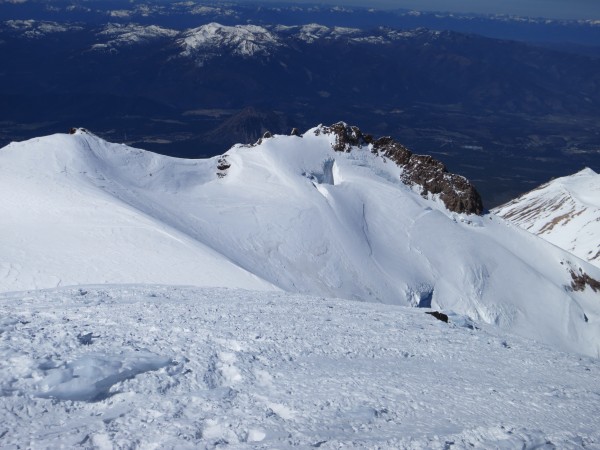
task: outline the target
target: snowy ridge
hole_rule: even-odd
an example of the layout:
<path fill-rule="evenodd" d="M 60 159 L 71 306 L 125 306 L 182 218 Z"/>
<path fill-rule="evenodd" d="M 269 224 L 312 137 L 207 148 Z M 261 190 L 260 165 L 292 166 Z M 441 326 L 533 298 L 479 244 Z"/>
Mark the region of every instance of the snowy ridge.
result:
<path fill-rule="evenodd" d="M 337 137 L 315 128 L 300 136 L 273 136 L 252 147 L 236 146 L 222 156 L 204 160 L 174 159 L 104 141 L 82 130 L 73 135 L 57 135 L 12 144 L 0 150 L 0 187 L 8 199 L 0 204 L 0 291 L 11 291 L 81 284 L 122 283 L 146 283 L 274 289 L 317 295 L 455 311 L 561 348 L 596 356 L 600 347 L 600 295 L 586 282 L 600 279 L 600 270 L 496 217 L 451 213 L 437 196 L 422 197 L 420 188 L 408 186 L 402 180 L 403 168 L 369 145 L 336 152 Z M 588 276 L 574 292 L 572 273 Z"/>
<path fill-rule="evenodd" d="M 600 176 L 591 169 L 587 168 L 573 175 L 556 179 L 510 202 L 495 209 L 494 213 L 595 265 L 600 268 Z"/>
<path fill-rule="evenodd" d="M 27 38 L 37 39 L 53 33 L 61 33 L 83 29 L 81 26 L 68 23 L 60 23 L 52 21 L 20 20 L 8 20 L 2 23 L 5 28 L 17 31 L 23 36 Z"/>
<path fill-rule="evenodd" d="M 226 51 L 239 56 L 249 57 L 255 55 L 268 56 L 274 48 L 280 45 L 279 38 L 265 28 L 255 25 L 245 25 L 227 26 L 216 23 L 211 23 L 186 31 L 177 42 L 182 47 L 182 55 L 188 57 L 198 57 L 200 62 L 211 57 L 216 56 Z"/>
<path fill-rule="evenodd" d="M 395 41 L 426 36 L 433 38 L 439 36 L 440 32 L 423 29 L 419 29 L 406 31 L 394 30 L 382 27 L 375 30 L 367 31 L 355 28 L 341 27 L 329 27 L 315 23 L 299 26 L 288 26 L 278 25 L 273 28 L 273 30 L 289 38 L 300 40 L 310 44 L 314 44 L 321 40 L 345 40 L 349 42 L 359 43 L 380 44 L 389 44 Z"/>
<path fill-rule="evenodd" d="M 191 14 L 202 15 L 211 15 L 216 16 L 214 15 L 225 16 L 232 16 L 236 14 L 236 11 L 233 9 L 202 5 L 197 6 L 193 4 L 191 4 L 192 9 L 188 10 Z"/>
<path fill-rule="evenodd" d="M 293 37 L 308 43 L 313 43 L 321 39 L 338 39 L 344 37 L 350 37 L 364 33 L 360 29 L 341 27 L 329 27 L 318 24 L 306 24 L 308 25 L 296 26 L 287 26 L 279 25 L 275 27 L 276 31 L 292 34 Z"/>
<path fill-rule="evenodd" d="M 109 37 L 108 41 L 92 45 L 92 49 L 101 50 L 112 49 L 128 45 L 133 45 L 147 42 L 154 39 L 173 37 L 179 34 L 177 31 L 153 25 L 149 26 L 144 26 L 136 24 L 109 24 L 99 33 L 99 37 L 103 39 Z"/>
<path fill-rule="evenodd" d="M 147 26 L 132 23 L 127 25 L 109 24 L 97 35 L 102 42 L 94 45 L 93 49 L 113 49 L 123 46 L 147 42 L 152 39 L 163 38 L 173 39 L 176 45 L 181 49 L 180 56 L 190 58 L 201 64 L 219 56 L 232 55 L 248 58 L 253 57 L 267 57 L 272 55 L 280 48 L 289 45 L 290 41 L 301 41 L 310 45 L 322 40 L 345 40 L 349 42 L 375 44 L 389 44 L 397 40 L 413 39 L 425 36 L 436 39 L 440 32 L 421 29 L 410 31 L 399 31 L 382 28 L 370 32 L 352 28 L 338 27 L 329 27 L 317 24 L 310 24 L 299 26 L 289 26 L 279 25 L 271 26 L 243 25 L 227 26 L 215 22 L 181 32 L 153 25 Z M 104 41 L 108 36 L 110 41 Z"/>
<path fill-rule="evenodd" d="M 0 296 L 0 431 L 2 448 L 121 448 L 135 445 L 141 448 L 296 448 L 493 449 L 591 449 L 600 446 L 598 388 L 600 361 L 558 352 L 522 338 L 501 333 L 496 327 L 464 327 L 457 315 L 446 324 L 416 309 L 278 293 L 262 293 L 224 289 L 130 286 L 104 286 L 29 292 Z"/>
<path fill-rule="evenodd" d="M 216 252 L 183 233 L 124 202 L 122 198 L 137 184 L 152 185 L 152 169 L 174 178 L 173 168 L 178 175 L 170 185 L 161 186 L 156 193 L 166 189 L 175 189 L 190 176 L 197 164 L 193 161 L 171 160 L 169 165 L 160 156 L 105 142 L 87 133 L 74 135 L 56 135 L 19 144 L 12 144 L 0 150 L 0 190 L 13 193 L 1 207 L 0 230 L 5 233 L 0 258 L 0 290 L 5 291 L 89 283 L 150 283 L 193 284 L 268 289 L 273 287 L 236 266 Z M 143 177 L 135 165 L 144 160 L 144 169 L 150 169 Z"/>

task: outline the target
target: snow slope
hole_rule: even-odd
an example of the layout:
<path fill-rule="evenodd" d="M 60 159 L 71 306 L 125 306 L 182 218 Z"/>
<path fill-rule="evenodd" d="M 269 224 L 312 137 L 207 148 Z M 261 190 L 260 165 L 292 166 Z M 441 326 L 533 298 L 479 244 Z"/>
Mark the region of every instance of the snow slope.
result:
<path fill-rule="evenodd" d="M 0 290 L 7 291 L 90 283 L 155 283 L 273 289 L 316 295 L 411 306 L 429 306 L 468 315 L 475 320 L 491 323 L 560 348 L 596 356 L 600 348 L 600 295 L 589 286 L 574 292 L 572 274 L 583 274 L 600 281 L 600 270 L 492 215 L 479 216 L 450 213 L 437 198 L 426 198 L 399 180 L 402 168 L 386 158 L 372 153 L 370 146 L 343 152 L 333 152 L 334 136 L 313 128 L 302 136 L 275 136 L 254 147 L 236 146 L 223 156 L 205 160 L 180 160 L 106 142 L 81 130 L 74 135 L 56 135 L 8 146 L 0 151 L 0 188 L 8 200 L 0 203 Z"/>
<path fill-rule="evenodd" d="M 135 188 L 130 183 L 144 183 L 158 192 L 169 189 L 176 193 L 178 186 L 195 176 L 194 170 L 197 165 L 194 161 L 170 160 L 171 167 L 178 175 L 171 173 L 172 183 L 153 183 L 149 173 L 144 173 L 147 180 L 141 179 L 133 162 L 142 155 L 149 168 L 162 169 L 164 159 L 156 155 L 106 143 L 90 135 L 81 134 L 76 136 L 57 135 L 20 144 L 11 144 L 0 151 L 0 191 L 4 195 L 0 207 L 0 291 L 11 291 L 86 283 L 154 283 L 197 284 L 211 286 L 233 286 L 256 289 L 273 289 L 270 284 L 243 270 L 212 249 L 176 229 L 144 212 L 134 208 L 119 198 Z"/>
<path fill-rule="evenodd" d="M 463 317 L 452 316 L 448 325 L 416 309 L 287 294 L 218 289 L 129 286 L 99 286 L 0 295 L 0 447 L 5 448 L 194 448 L 266 448 L 503 449 L 600 449 L 599 360 L 559 352 L 490 327 L 474 328 Z"/>
<path fill-rule="evenodd" d="M 593 264 L 600 268 L 600 176 L 591 169 L 587 168 L 573 175 L 556 179 L 533 190 L 510 202 L 495 209 L 494 213 Z"/>

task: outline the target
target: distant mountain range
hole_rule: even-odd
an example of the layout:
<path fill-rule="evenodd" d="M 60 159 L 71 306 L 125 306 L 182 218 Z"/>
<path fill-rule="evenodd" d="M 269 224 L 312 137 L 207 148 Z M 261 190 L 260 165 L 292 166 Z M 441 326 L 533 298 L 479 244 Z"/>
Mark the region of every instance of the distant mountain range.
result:
<path fill-rule="evenodd" d="M 9 62 L 0 73 L 0 142 L 5 143 L 80 125 L 89 126 L 106 138 L 149 148 L 160 153 L 184 157 L 217 155 L 237 142 L 250 143 L 267 130 L 285 134 L 294 127 L 307 128 L 318 122 L 332 123 L 343 117 L 377 132 L 397 137 L 417 152 L 437 154 L 452 170 L 466 175 L 476 183 L 487 205 L 497 205 L 551 178 L 586 167 L 597 168 L 600 155 L 598 145 L 600 106 L 600 59 L 513 41 L 497 40 L 471 34 L 423 29 L 402 30 L 381 26 L 370 28 L 315 24 L 247 24 L 255 10 L 240 6 L 226 11 L 203 5 L 193 17 L 202 24 L 184 29 L 171 27 L 165 5 L 155 4 L 143 14 L 140 4 L 131 15 L 110 9 L 101 22 L 64 21 L 75 10 L 45 11 L 46 19 L 61 17 L 63 21 L 12 18 L 0 24 L 0 59 Z M 306 6 L 302 12 L 325 19 L 353 16 L 354 12 L 330 11 L 320 15 Z M 284 14 L 267 8 L 261 18 Z M 224 23 L 205 22 L 218 16 Z M 576 25 L 596 30 L 592 23 Z"/>

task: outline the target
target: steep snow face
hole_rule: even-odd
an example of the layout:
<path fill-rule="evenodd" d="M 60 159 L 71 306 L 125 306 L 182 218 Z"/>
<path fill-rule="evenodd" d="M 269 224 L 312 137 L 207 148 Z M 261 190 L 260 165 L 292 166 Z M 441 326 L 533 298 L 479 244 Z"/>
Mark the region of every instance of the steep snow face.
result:
<path fill-rule="evenodd" d="M 218 253 L 182 232 L 121 200 L 125 192 L 133 193 L 131 183 L 151 185 L 154 175 L 157 179 L 169 171 L 172 182 L 153 190 L 157 193 L 183 185 L 191 178 L 202 179 L 203 174 L 195 161 L 173 160 L 165 161 L 159 156 L 118 145 L 109 144 L 89 135 L 56 135 L 19 144 L 12 144 L 0 150 L 0 191 L 6 194 L 0 206 L 0 231 L 2 235 L 0 255 L 0 290 L 8 291 L 85 283 L 162 283 L 222 286 L 227 285 L 249 288 L 270 289 L 270 284 L 241 269 Z M 144 172 L 140 173 L 135 162 L 144 159 Z"/>
<path fill-rule="evenodd" d="M 477 320 L 495 324 L 558 347 L 596 356 L 600 347 L 600 295 L 584 282 L 582 291 L 572 291 L 572 272 L 600 281 L 600 270 L 494 216 L 462 215 L 448 211 L 436 196 L 421 197 L 421 188 L 408 186 L 401 181 L 403 168 L 375 151 L 371 145 L 336 152 L 337 138 L 318 127 L 301 136 L 277 136 L 262 140 L 258 146 L 236 146 L 222 156 L 206 160 L 174 159 L 106 142 L 81 130 L 74 135 L 57 135 L 8 146 L 0 151 L 0 188 L 7 199 L 0 204 L 0 285 L 3 291 L 85 283 L 134 283 L 139 282 L 268 288 L 271 284 L 286 291 L 350 299 L 453 310 Z"/>
<path fill-rule="evenodd" d="M 416 309 L 286 294 L 217 289 L 134 286 L 102 286 L 0 295 L 0 431 L 3 448 L 123 448 L 134 442 L 140 448 L 348 448 L 431 449 L 596 448 L 600 442 L 598 388 L 600 361 L 556 351 L 519 337 L 503 335 L 496 327 L 464 327 L 465 319 L 454 315 L 446 324 Z"/>
<path fill-rule="evenodd" d="M 587 168 L 574 175 L 556 179 L 506 204 L 494 209 L 494 213 L 595 265 L 600 268 L 600 175 Z"/>
<path fill-rule="evenodd" d="M 182 48 L 182 56 L 192 57 L 198 61 L 202 62 L 225 52 L 240 56 L 248 57 L 257 55 L 264 56 L 269 56 L 274 48 L 282 45 L 278 37 L 265 28 L 255 25 L 245 25 L 227 26 L 216 23 L 212 23 L 186 31 L 177 42 Z"/>
<path fill-rule="evenodd" d="M 178 34 L 177 30 L 168 29 L 153 25 L 149 26 L 145 26 L 137 24 L 109 24 L 98 35 L 101 40 L 109 39 L 104 42 L 95 44 L 91 47 L 96 50 L 106 50 L 115 49 L 119 47 L 144 43 L 155 39 L 164 38 L 172 38 Z"/>

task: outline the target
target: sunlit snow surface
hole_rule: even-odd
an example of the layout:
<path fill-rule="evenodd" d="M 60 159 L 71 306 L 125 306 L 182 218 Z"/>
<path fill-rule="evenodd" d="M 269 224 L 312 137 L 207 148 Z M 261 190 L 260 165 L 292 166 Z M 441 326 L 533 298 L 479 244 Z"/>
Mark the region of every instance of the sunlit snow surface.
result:
<path fill-rule="evenodd" d="M 287 294 L 221 289 L 133 286 L 103 286 L 4 294 L 0 300 L 0 446 L 4 448 L 247 448 L 404 448 L 419 449 L 506 448 L 600 448 L 600 384 L 600 362 L 564 353 L 500 332 L 499 328 L 477 324 L 475 328 L 456 315 L 448 325 L 417 309 Z"/>
<path fill-rule="evenodd" d="M 510 202 L 495 209 L 495 213 L 525 229 L 595 265 L 600 268 L 600 175 L 588 168 L 573 175 L 556 179 Z"/>

